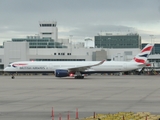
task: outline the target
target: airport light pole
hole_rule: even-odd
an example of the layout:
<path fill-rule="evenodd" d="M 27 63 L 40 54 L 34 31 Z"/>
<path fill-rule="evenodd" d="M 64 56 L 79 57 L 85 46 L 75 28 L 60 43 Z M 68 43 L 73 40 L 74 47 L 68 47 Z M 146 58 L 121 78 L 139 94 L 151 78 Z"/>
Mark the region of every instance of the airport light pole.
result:
<path fill-rule="evenodd" d="M 70 35 L 70 39 L 71 49 L 71 56 L 72 54 L 72 39 L 73 35 Z"/>
<path fill-rule="evenodd" d="M 155 53 L 155 45 L 154 44 L 153 50 L 154 55 Z M 156 37 L 153 38 L 153 43 L 155 44 L 155 39 Z"/>
<path fill-rule="evenodd" d="M 150 35 L 151 39 L 151 44 L 153 44 L 153 36 L 155 35 Z M 151 53 L 152 55 L 153 53 L 153 49 Z"/>
<path fill-rule="evenodd" d="M 151 43 L 153 44 L 153 36 L 155 35 L 150 35 L 151 39 Z"/>

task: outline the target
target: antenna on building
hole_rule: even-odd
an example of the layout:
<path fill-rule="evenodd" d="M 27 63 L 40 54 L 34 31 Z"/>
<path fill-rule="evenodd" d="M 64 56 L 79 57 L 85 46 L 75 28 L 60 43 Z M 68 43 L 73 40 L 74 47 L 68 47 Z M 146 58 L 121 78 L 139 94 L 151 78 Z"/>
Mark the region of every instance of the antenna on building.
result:
<path fill-rule="evenodd" d="M 153 44 L 153 36 L 155 35 L 150 35 L 151 39 L 151 43 Z"/>
<path fill-rule="evenodd" d="M 70 38 L 69 43 L 72 43 L 72 39 L 73 35 L 70 35 Z"/>

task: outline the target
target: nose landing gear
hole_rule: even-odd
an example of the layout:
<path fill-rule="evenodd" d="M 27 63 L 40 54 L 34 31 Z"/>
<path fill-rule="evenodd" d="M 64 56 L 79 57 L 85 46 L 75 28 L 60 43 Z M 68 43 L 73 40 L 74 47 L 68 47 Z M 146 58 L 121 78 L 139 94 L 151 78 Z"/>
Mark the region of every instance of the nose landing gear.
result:
<path fill-rule="evenodd" d="M 11 79 L 14 79 L 15 78 L 14 74 L 12 74 Z"/>

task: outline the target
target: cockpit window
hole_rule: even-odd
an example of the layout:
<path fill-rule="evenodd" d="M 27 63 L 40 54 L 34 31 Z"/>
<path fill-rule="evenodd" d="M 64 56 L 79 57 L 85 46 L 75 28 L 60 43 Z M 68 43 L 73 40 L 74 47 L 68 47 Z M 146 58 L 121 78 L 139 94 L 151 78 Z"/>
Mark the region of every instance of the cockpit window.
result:
<path fill-rule="evenodd" d="M 11 67 L 11 65 L 8 65 L 8 67 Z"/>

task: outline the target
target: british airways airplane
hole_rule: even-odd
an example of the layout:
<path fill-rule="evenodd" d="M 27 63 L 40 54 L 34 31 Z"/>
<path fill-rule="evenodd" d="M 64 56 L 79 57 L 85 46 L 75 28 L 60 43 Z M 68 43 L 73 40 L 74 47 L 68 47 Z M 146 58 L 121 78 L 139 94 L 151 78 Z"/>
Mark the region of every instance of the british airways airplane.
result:
<path fill-rule="evenodd" d="M 48 61 L 44 62 L 45 61 L 26 61 L 14 62 L 8 65 L 4 70 L 4 72 L 11 73 L 12 75 L 12 79 L 14 79 L 14 75 L 17 73 L 54 73 L 56 77 L 61 77 L 74 76 L 76 80 L 77 79 L 82 79 L 84 78 L 84 74 L 99 73 L 113 73 L 129 71 L 133 70 L 140 69 L 147 65 L 147 61 L 148 57 L 151 52 L 154 45 L 152 44 L 148 44 L 142 49 L 140 53 L 135 56 L 131 61 L 104 61 L 106 60 L 100 61 L 56 61 L 52 62 Z"/>

